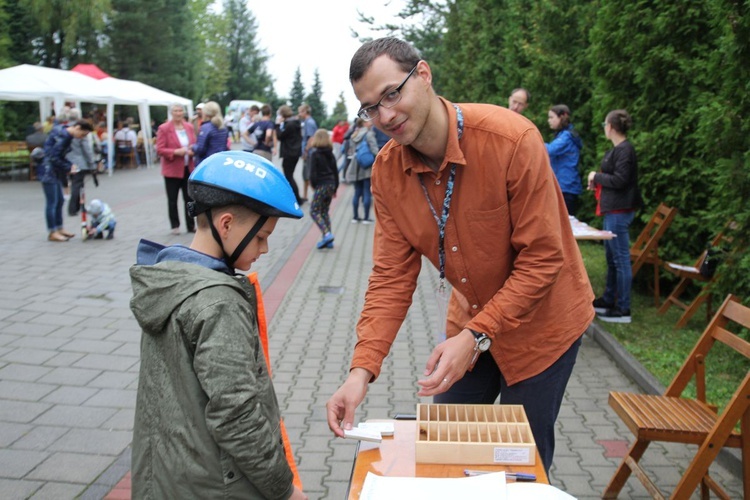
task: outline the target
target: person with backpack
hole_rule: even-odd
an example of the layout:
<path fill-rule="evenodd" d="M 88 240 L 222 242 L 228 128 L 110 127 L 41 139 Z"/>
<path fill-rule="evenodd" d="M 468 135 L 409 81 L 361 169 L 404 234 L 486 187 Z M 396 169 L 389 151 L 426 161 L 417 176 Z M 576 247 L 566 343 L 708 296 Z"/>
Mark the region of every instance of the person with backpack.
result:
<path fill-rule="evenodd" d="M 253 152 L 266 159 L 271 161 L 273 156 L 273 149 L 275 146 L 275 125 L 271 118 L 272 110 L 269 105 L 265 104 L 261 107 L 261 120 L 251 125 L 247 132 L 255 137 L 256 143 Z"/>
<path fill-rule="evenodd" d="M 372 173 L 372 164 L 379 150 L 375 134 L 371 122 L 358 119 L 355 131 L 350 140 L 350 153 L 351 159 L 346 171 L 345 178 L 346 182 L 354 185 L 355 191 L 352 201 L 353 215 L 352 223 L 371 224 L 370 214 L 371 202 L 371 194 L 370 181 Z M 360 199 L 364 209 L 363 218 L 359 219 L 359 209 Z M 368 159 L 366 153 L 368 149 L 371 154 L 371 162 L 367 164 Z"/>

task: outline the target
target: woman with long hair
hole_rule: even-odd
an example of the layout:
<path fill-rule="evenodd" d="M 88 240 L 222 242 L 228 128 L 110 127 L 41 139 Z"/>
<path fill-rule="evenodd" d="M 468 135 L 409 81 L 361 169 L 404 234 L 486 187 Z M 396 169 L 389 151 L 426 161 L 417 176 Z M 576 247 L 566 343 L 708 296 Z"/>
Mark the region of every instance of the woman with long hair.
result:
<path fill-rule="evenodd" d="M 196 142 L 193 126 L 185 121 L 185 110 L 181 104 L 174 104 L 171 108 L 171 119 L 159 126 L 157 134 L 156 146 L 158 155 L 160 156 L 161 172 L 164 177 L 168 203 L 168 210 L 172 234 L 176 235 L 180 234 L 180 222 L 178 213 L 177 202 L 180 191 L 182 191 L 186 226 L 188 232 L 195 232 L 195 222 L 188 212 L 187 203 L 191 200 L 187 191 L 187 182 L 190 174 L 194 168 L 192 145 Z"/>
<path fill-rule="evenodd" d="M 578 166 L 582 144 L 580 137 L 572 125 L 570 108 L 563 104 L 559 104 L 551 107 L 548 112 L 548 122 L 551 129 L 555 131 L 555 138 L 546 145 L 551 165 L 563 195 L 569 216 L 576 216 L 578 196 L 583 192 L 581 178 L 578 171 Z"/>
<path fill-rule="evenodd" d="M 198 166 L 206 158 L 216 153 L 228 150 L 228 131 L 224 124 L 224 122 L 219 104 L 213 101 L 205 102 L 202 112 L 203 118 L 196 144 L 192 146 L 195 157 L 195 165 Z"/>

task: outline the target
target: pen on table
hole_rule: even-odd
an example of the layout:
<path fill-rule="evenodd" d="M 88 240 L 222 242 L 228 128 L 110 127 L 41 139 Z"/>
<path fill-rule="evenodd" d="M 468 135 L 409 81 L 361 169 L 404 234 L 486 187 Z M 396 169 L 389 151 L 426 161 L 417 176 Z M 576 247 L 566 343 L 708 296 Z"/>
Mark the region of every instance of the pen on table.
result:
<path fill-rule="evenodd" d="M 536 477 L 534 474 L 526 473 L 506 472 L 506 478 L 511 480 L 531 482 L 536 481 Z M 467 476 L 474 476 L 493 473 L 499 471 L 490 471 L 478 470 L 464 469 L 464 474 Z"/>

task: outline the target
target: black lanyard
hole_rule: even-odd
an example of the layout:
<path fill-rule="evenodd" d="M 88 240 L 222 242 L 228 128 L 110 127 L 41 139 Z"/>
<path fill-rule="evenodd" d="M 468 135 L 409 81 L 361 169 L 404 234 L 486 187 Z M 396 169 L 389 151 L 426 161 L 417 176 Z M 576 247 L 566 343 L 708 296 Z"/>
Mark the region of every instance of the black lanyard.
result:
<path fill-rule="evenodd" d="M 422 174 L 419 175 L 419 180 L 426 199 L 438 227 L 439 272 L 440 276 L 440 290 L 445 291 L 445 250 L 444 245 L 445 233 L 445 229 L 449 215 L 450 208 L 454 186 L 456 170 L 456 164 L 451 162 L 451 168 L 446 189 L 441 216 L 439 217 L 431 201 L 427 190 L 423 180 Z M 454 104 L 457 114 L 457 125 L 458 139 L 460 140 L 462 136 L 464 127 L 464 122 L 462 112 L 458 106 Z"/>

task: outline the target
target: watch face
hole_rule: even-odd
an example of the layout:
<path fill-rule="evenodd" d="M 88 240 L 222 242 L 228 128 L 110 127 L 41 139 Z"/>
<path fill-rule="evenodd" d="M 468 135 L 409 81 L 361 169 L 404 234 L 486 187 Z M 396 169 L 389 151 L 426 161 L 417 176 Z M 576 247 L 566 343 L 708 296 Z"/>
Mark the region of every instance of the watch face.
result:
<path fill-rule="evenodd" d="M 478 344 L 479 351 L 484 352 L 485 352 L 490 349 L 491 342 L 490 338 L 486 337 L 485 337 L 479 341 Z"/>

